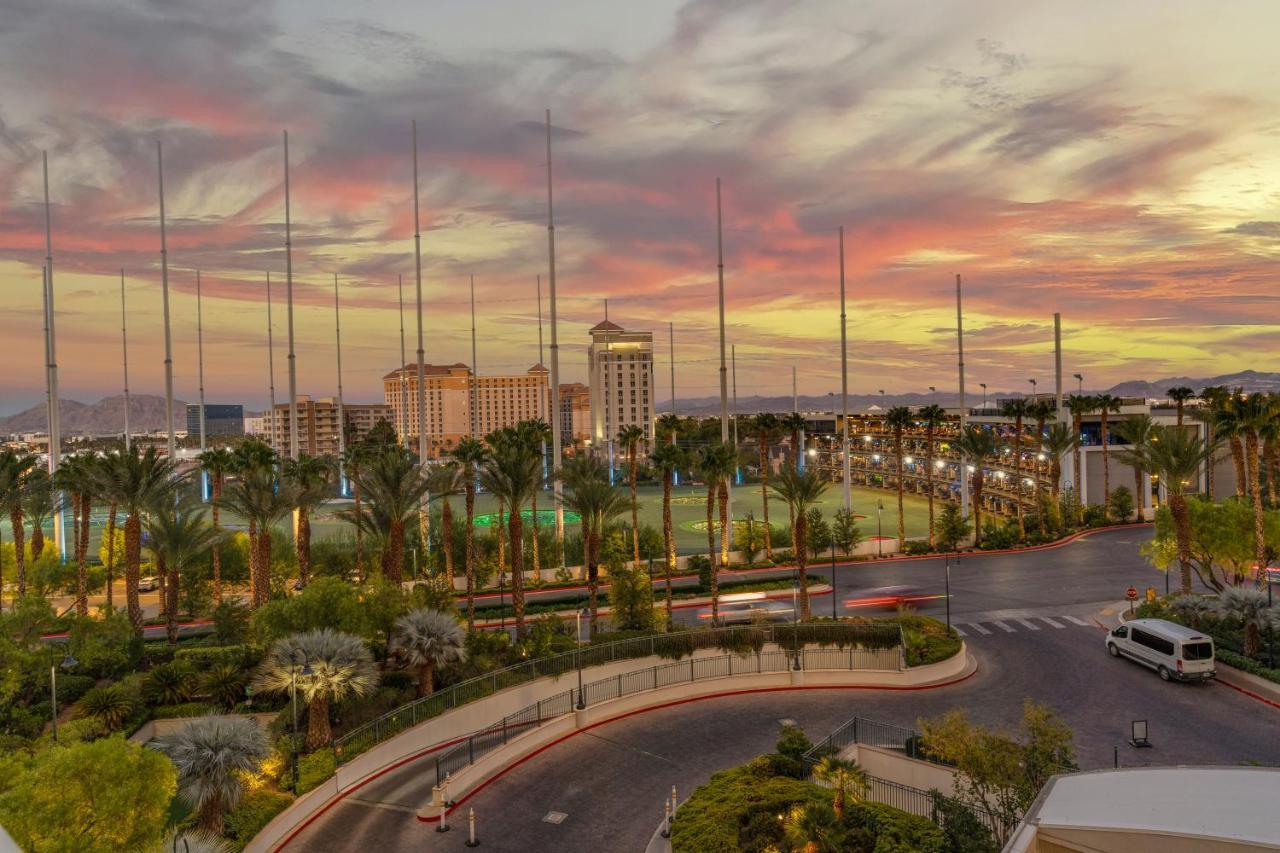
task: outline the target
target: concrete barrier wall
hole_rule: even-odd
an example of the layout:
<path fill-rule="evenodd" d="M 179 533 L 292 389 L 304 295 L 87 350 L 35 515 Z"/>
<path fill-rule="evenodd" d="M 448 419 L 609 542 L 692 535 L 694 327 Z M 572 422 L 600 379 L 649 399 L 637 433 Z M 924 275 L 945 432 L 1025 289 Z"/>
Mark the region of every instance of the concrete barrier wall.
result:
<path fill-rule="evenodd" d="M 167 718 L 151 720 L 146 723 L 136 732 L 127 739 L 131 742 L 144 745 L 155 739 L 175 733 L 182 729 L 197 717 L 184 717 L 180 718 Z M 264 727 L 277 717 L 278 712 L 264 712 L 241 716 L 249 716 L 257 720 L 260 725 Z"/>
<path fill-rule="evenodd" d="M 955 794 L 955 771 L 946 767 L 908 757 L 900 750 L 857 744 L 853 744 L 842 752 L 841 756 L 857 762 L 869 775 L 926 791 L 935 789 L 950 797 Z"/>

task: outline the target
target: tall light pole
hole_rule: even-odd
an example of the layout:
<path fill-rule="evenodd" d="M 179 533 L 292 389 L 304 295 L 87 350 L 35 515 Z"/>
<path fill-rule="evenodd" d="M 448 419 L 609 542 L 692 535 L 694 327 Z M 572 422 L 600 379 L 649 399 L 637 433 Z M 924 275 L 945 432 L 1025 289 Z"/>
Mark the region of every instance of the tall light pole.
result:
<path fill-rule="evenodd" d="M 1082 388 L 1083 380 L 1083 373 L 1074 373 L 1072 378 L 1076 378 L 1078 382 L 1078 395 L 1082 396 L 1083 394 Z"/>
<path fill-rule="evenodd" d="M 979 385 L 983 391 L 983 410 L 985 411 L 987 403 L 987 387 L 988 387 L 986 383 L 979 383 Z"/>
<path fill-rule="evenodd" d="M 564 524 L 562 484 L 558 475 L 561 468 L 563 455 L 560 410 L 560 384 L 558 342 L 553 198 L 552 187 L 551 133 L 550 109 L 545 111 L 546 131 L 547 217 L 549 276 L 550 336 L 552 400 L 552 408 L 558 415 L 552 419 L 552 430 L 554 450 L 552 457 L 556 539 L 562 545 L 564 540 Z"/>
<path fill-rule="evenodd" d="M 162 294 L 165 356 L 164 365 L 166 400 L 167 448 L 170 461 L 176 460 L 176 444 L 174 418 L 172 351 L 170 321 L 168 276 L 163 177 L 162 152 L 161 143 L 157 140 L 156 147 L 157 153 L 161 255 L 162 277 Z"/>
<path fill-rule="evenodd" d="M 720 408 L 721 432 L 721 442 L 727 445 L 729 441 L 728 404 L 728 375 L 726 361 L 725 298 L 724 281 L 724 264 L 722 230 L 721 181 L 718 176 L 716 182 L 717 265 L 718 285 L 720 365 L 719 369 L 721 404 Z M 728 514 L 731 524 L 732 518 L 732 491 L 726 482 L 726 488 L 729 495 Z"/>
<path fill-rule="evenodd" d="M 198 363 L 198 415 L 200 451 L 203 455 L 207 448 L 205 400 L 205 393 L 203 377 L 203 334 L 202 311 L 202 292 L 200 271 L 196 269 L 197 321 Z M 209 496 L 209 485 L 207 471 L 201 466 L 201 500 L 207 500 Z"/>
<path fill-rule="evenodd" d="M 957 324 L 957 340 L 959 403 L 959 430 L 962 435 L 966 424 L 967 414 L 965 403 L 965 389 L 963 343 L 963 320 L 961 286 L 961 274 L 955 274 Z M 969 511 L 968 476 L 966 464 L 959 465 L 961 485 L 961 515 L 967 518 Z"/>
<path fill-rule="evenodd" d="M 278 450 L 276 438 L 276 399 L 274 381 L 274 353 L 271 281 L 269 270 L 266 274 L 267 319 L 267 343 L 269 390 L 269 409 L 267 425 L 268 426 L 269 442 L 273 450 Z"/>
<path fill-rule="evenodd" d="M 538 326 L 538 365 L 545 368 L 543 341 L 543 324 L 541 282 L 541 275 L 537 274 L 536 279 L 537 310 Z M 539 489 L 544 487 L 548 471 L 546 439 L 541 441 L 540 447 L 542 462 L 542 474 L 543 482 L 539 484 Z M 558 417 L 558 412 L 554 415 L 544 412 L 544 408 L 547 402 L 547 394 L 539 388 L 538 407 L 538 414 L 540 419 L 544 417 Z"/>
<path fill-rule="evenodd" d="M 428 454 L 428 442 L 426 424 L 424 323 L 423 312 L 421 264 L 421 241 L 419 215 L 419 195 L 418 154 L 416 120 L 412 124 L 412 149 L 415 278 L 417 321 L 417 333 L 416 366 L 419 466 L 425 466 Z M 425 490 L 420 498 L 419 513 L 419 535 L 424 551 L 429 552 L 428 521 L 427 511 L 429 495 Z"/>
<path fill-rule="evenodd" d="M 1032 389 L 1031 394 L 1033 398 L 1037 395 L 1037 380 L 1034 378 L 1029 378 L 1028 381 Z"/>
<path fill-rule="evenodd" d="M 841 345 L 842 425 L 842 471 L 844 508 L 846 512 L 851 511 L 851 484 L 848 397 L 847 329 L 846 320 L 846 292 L 844 246 L 844 229 L 841 225 L 838 230 L 839 240 L 840 329 Z M 833 558 L 833 609 L 834 605 L 834 556 Z"/>
<path fill-rule="evenodd" d="M 286 129 L 283 134 L 284 170 L 285 229 L 287 322 L 288 352 L 287 356 L 289 403 L 289 457 L 297 460 L 299 452 L 299 430 L 297 406 L 296 364 L 291 246 L 291 218 L 288 133 Z"/>
<path fill-rule="evenodd" d="M 1055 411 L 1059 420 L 1064 420 L 1063 400 L 1062 363 L 1061 334 L 1061 317 L 1060 313 L 1055 312 L 1054 319 L 1055 365 Z"/>
<path fill-rule="evenodd" d="M 121 282 L 120 292 L 121 298 L 123 383 L 124 407 L 124 446 L 127 453 L 131 450 L 130 409 L 130 396 L 128 374 L 127 314 L 124 271 L 122 268 L 120 272 Z"/>
<path fill-rule="evenodd" d="M 478 388 L 478 360 L 474 281 L 474 274 L 470 278 L 471 347 L 472 363 L 470 390 L 468 400 L 471 413 L 470 422 L 470 434 L 473 439 L 478 439 L 479 431 Z"/>
<path fill-rule="evenodd" d="M 732 402 L 732 438 L 735 455 L 735 473 L 734 484 L 740 482 L 741 473 L 737 458 L 739 444 L 738 421 L 738 406 L 736 390 L 736 343 L 731 346 Z"/>
<path fill-rule="evenodd" d="M 675 364 L 674 351 L 674 329 L 673 322 L 669 322 L 669 346 L 671 401 L 671 413 L 678 416 L 676 401 Z"/>
<path fill-rule="evenodd" d="M 337 413 L 338 447 L 339 460 L 345 458 L 345 411 L 343 395 L 340 317 L 338 276 L 335 271 L 334 276 L 335 343 L 336 347 Z M 340 477 L 339 488 L 340 495 L 345 495 L 345 477 Z"/>
<path fill-rule="evenodd" d="M 46 338 L 48 413 L 50 439 L 48 463 L 51 478 L 59 466 L 61 440 L 55 317 L 54 283 L 51 232 L 51 209 L 48 173 L 47 151 L 42 153 L 46 243 L 46 254 L 42 280 L 46 309 Z M 54 532 L 61 560 L 66 561 L 65 534 L 61 501 L 55 499 Z"/>
<path fill-rule="evenodd" d="M 407 362 L 405 338 L 403 281 L 402 274 L 398 274 L 399 333 L 400 337 L 400 366 L 398 372 L 400 382 L 399 435 L 401 446 L 408 447 L 408 389 Z"/>

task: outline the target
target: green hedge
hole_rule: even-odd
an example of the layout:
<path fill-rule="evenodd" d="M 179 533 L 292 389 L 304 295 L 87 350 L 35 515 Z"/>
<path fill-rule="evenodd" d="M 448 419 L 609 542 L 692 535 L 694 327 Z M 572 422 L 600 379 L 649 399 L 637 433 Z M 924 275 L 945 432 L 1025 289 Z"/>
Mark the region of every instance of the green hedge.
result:
<path fill-rule="evenodd" d="M 335 771 L 335 755 L 333 749 L 325 747 L 313 753 L 301 756 L 298 763 L 299 777 L 299 784 L 298 789 L 300 794 L 311 791 L 333 775 Z"/>
<path fill-rule="evenodd" d="M 231 664 L 241 668 L 250 668 L 257 665 L 265 654 L 263 647 L 255 645 L 242 644 L 238 645 L 180 648 L 174 653 L 174 659 L 187 661 L 199 670 L 217 664 Z"/>
<path fill-rule="evenodd" d="M 1219 648 L 1215 650 L 1215 658 L 1222 663 L 1276 683 L 1280 683 L 1280 669 L 1269 668 L 1262 664 L 1241 654 L 1225 649 Z"/>
<path fill-rule="evenodd" d="M 224 827 L 224 833 L 236 850 L 242 850 L 252 838 L 278 814 L 290 805 L 294 799 L 289 795 L 266 789 L 260 789 L 245 793 L 238 805 L 226 815 Z"/>

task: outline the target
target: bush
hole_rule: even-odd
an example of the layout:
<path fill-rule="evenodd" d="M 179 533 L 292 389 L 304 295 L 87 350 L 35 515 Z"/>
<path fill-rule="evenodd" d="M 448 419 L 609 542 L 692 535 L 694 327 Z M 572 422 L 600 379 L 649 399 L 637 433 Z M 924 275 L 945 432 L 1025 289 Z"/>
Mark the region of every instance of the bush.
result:
<path fill-rule="evenodd" d="M 999 848 L 990 830 L 967 805 L 957 799 L 943 795 L 936 790 L 931 792 L 937 821 L 947 839 L 951 853 L 998 853 Z"/>
<path fill-rule="evenodd" d="M 860 802 L 848 808 L 845 823 L 851 827 L 864 829 L 870 832 L 874 840 L 874 851 L 912 851 L 916 853 L 951 853 L 952 849 L 942 830 L 930 820 L 880 803 Z"/>
<path fill-rule="evenodd" d="M 934 549 L 929 544 L 927 539 L 908 539 L 903 544 L 901 551 L 903 555 L 919 555 L 931 553 Z"/>
<path fill-rule="evenodd" d="M 196 717 L 208 714 L 213 710 L 209 703 L 195 701 L 177 704 L 161 705 L 151 708 L 151 719 L 168 719 Z"/>
<path fill-rule="evenodd" d="M 1109 509 L 1110 519 L 1116 522 L 1129 522 L 1134 513 L 1135 501 L 1133 494 L 1126 486 L 1120 485 L 1111 491 Z"/>
<path fill-rule="evenodd" d="M 199 671 L 218 664 L 230 664 L 242 669 L 251 669 L 260 662 L 265 653 L 263 647 L 249 644 L 234 644 L 230 645 L 183 648 L 176 649 L 174 660 L 188 662 Z"/>
<path fill-rule="evenodd" d="M 988 516 L 983 519 L 982 527 L 981 548 L 985 550 L 1002 550 L 1015 547 L 1019 540 L 1019 533 L 1016 520 L 1008 519 L 1002 520 Z"/>
<path fill-rule="evenodd" d="M 235 844 L 236 849 L 241 849 L 264 827 L 278 814 L 292 803 L 292 796 L 263 788 L 245 792 L 238 805 L 226 814 L 223 833 Z"/>
<path fill-rule="evenodd" d="M 96 685 L 96 679 L 89 676 L 70 674 L 59 674 L 57 681 L 57 697 L 59 706 L 64 707 L 74 703 Z"/>
<path fill-rule="evenodd" d="M 814 747 L 800 726 L 788 725 L 783 727 L 775 747 L 778 754 L 797 760 L 801 760 L 804 754 Z"/>
<path fill-rule="evenodd" d="M 1215 648 L 1215 658 L 1222 663 L 1258 676 L 1273 682 L 1280 683 L 1280 669 L 1272 669 L 1257 661 L 1235 652 L 1221 648 Z"/>
<path fill-rule="evenodd" d="M 188 702 L 195 694 L 198 684 L 198 680 L 193 667 L 184 661 L 176 661 L 156 667 L 147 674 L 142 686 L 141 695 L 151 705 L 174 705 Z"/>
<path fill-rule="evenodd" d="M 211 615 L 214 626 L 214 636 L 221 645 L 228 645 L 244 643 L 249 631 L 251 611 L 246 605 L 237 600 L 225 599 L 214 608 Z"/>
<path fill-rule="evenodd" d="M 1105 526 L 1111 523 L 1108 514 L 1107 507 L 1100 505 L 1092 505 L 1084 508 L 1084 518 L 1083 522 L 1085 527 L 1098 527 Z"/>
<path fill-rule="evenodd" d="M 305 793 L 317 787 L 334 774 L 336 768 L 335 755 L 332 748 L 326 747 L 300 757 L 298 762 L 299 776 L 299 793 Z"/>
<path fill-rule="evenodd" d="M 710 589 L 712 578 L 712 568 L 710 560 L 708 556 L 703 554 L 697 554 L 689 557 L 687 562 L 689 570 L 696 573 L 699 579 L 699 585 L 704 589 Z"/>
<path fill-rule="evenodd" d="M 381 674 L 380 682 L 381 686 L 401 691 L 416 689 L 417 678 L 411 673 L 400 671 L 388 671 Z"/>
<path fill-rule="evenodd" d="M 128 618 L 121 611 L 108 613 L 101 619 L 88 618 L 76 619 L 70 630 L 67 651 L 78 660 L 76 674 L 102 678 L 114 678 L 134 669 L 142 658 L 142 642 L 135 634 Z"/>
<path fill-rule="evenodd" d="M 796 804 L 829 804 L 830 796 L 826 790 L 814 784 L 782 776 L 762 776 L 763 767 L 754 764 L 715 773 L 707 784 L 698 788 L 680 808 L 674 819 L 671 840 L 673 853 L 737 853 L 741 850 L 763 850 L 767 844 L 780 840 L 780 823 L 776 817 Z M 768 820 L 758 819 L 759 814 L 767 814 Z M 765 835 L 772 830 L 777 835 Z"/>
<path fill-rule="evenodd" d="M 119 730 L 135 712 L 137 705 L 135 697 L 120 684 L 110 684 L 87 691 L 80 701 L 79 708 L 81 715 L 92 717 L 102 724 L 108 731 Z"/>

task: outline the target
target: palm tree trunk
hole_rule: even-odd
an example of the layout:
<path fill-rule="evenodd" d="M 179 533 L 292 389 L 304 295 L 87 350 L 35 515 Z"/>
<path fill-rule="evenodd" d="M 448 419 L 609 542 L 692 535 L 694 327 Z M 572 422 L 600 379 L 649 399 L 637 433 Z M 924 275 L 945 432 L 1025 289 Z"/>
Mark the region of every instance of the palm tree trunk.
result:
<path fill-rule="evenodd" d="M 1082 425 L 1080 413 L 1073 415 L 1074 433 L 1077 438 L 1077 445 L 1073 453 L 1073 461 L 1074 487 L 1077 495 L 1080 495 L 1082 470 L 1081 471 L 1082 449 L 1079 443 Z M 1083 507 L 1083 498 L 1081 497 L 1080 503 Z"/>
<path fill-rule="evenodd" d="M 143 623 L 138 590 L 141 558 L 141 523 L 137 512 L 132 512 L 127 518 L 124 525 L 125 541 L 125 585 L 127 614 L 136 634 L 141 637 Z"/>
<path fill-rule="evenodd" d="M 768 495 L 769 490 L 768 483 L 768 450 L 765 436 L 759 436 L 760 449 L 760 469 L 762 496 L 762 505 L 764 529 L 764 543 L 767 560 L 772 560 L 773 556 L 771 537 L 771 527 L 769 522 Z"/>
<path fill-rule="evenodd" d="M 1247 475 L 1246 477 L 1244 446 L 1239 436 L 1233 434 L 1229 440 L 1230 448 L 1233 459 L 1236 477 L 1236 484 L 1235 493 L 1237 497 L 1243 497 L 1246 493 Z"/>
<path fill-rule="evenodd" d="M 19 589 L 25 590 L 26 563 L 24 549 L 25 545 L 24 540 L 25 530 L 23 524 L 23 514 L 20 506 L 15 505 L 10 514 L 11 529 L 15 548 L 15 561 L 16 573 L 19 583 Z"/>
<path fill-rule="evenodd" d="M 1180 565 L 1180 577 L 1181 593 L 1188 596 L 1191 592 L 1192 573 L 1191 560 L 1191 538 L 1189 513 L 1185 498 L 1180 490 L 1176 491 L 1170 489 L 1169 496 L 1170 511 L 1174 522 L 1178 557 Z"/>
<path fill-rule="evenodd" d="M 505 511 L 505 501 L 503 497 L 498 497 L 498 522 L 495 528 L 497 543 L 497 555 L 499 572 L 502 573 L 506 571 L 506 563 L 504 533 L 504 526 L 506 522 Z"/>
<path fill-rule="evenodd" d="M 398 589 L 402 581 L 403 558 L 405 535 L 405 525 L 403 519 L 396 519 L 391 523 L 385 548 L 382 555 L 381 570 L 386 581 L 392 584 Z"/>
<path fill-rule="evenodd" d="M 250 591 L 250 599 L 251 603 L 258 601 L 257 592 L 258 577 L 259 573 L 257 568 L 258 558 L 258 534 L 256 520 L 250 519 L 248 523 L 248 568 Z"/>
<path fill-rule="evenodd" d="M 1019 415 L 1015 420 L 1014 478 L 1013 489 L 1015 497 L 1015 507 L 1019 530 L 1019 541 L 1025 540 L 1026 536 L 1022 496 L 1021 457 L 1023 428 L 1022 419 Z"/>
<path fill-rule="evenodd" d="M 451 588 L 454 574 L 454 556 L 452 530 L 453 526 L 452 510 L 447 497 L 442 497 L 441 528 L 442 526 L 441 545 L 445 559 L 445 574 Z"/>
<path fill-rule="evenodd" d="M 417 695 L 420 697 L 430 695 L 433 691 L 434 667 L 429 659 L 418 668 L 418 676 Z"/>
<path fill-rule="evenodd" d="M 706 504 L 706 519 L 708 538 L 708 555 L 713 571 L 717 564 L 717 556 L 715 542 L 715 530 L 713 521 L 716 493 L 716 487 L 714 481 L 709 480 Z"/>
<path fill-rule="evenodd" d="M 295 552 L 299 575 L 299 582 L 305 587 L 310 581 L 310 550 L 311 528 L 308 509 L 304 507 L 298 507 L 298 514 L 297 533 L 295 539 Z"/>
<path fill-rule="evenodd" d="M 1215 449 L 1210 455 L 1206 463 L 1207 483 L 1207 494 L 1210 501 L 1214 500 L 1215 483 L 1214 472 L 1219 452 Z M 1206 439 L 1209 447 L 1214 447 L 1216 435 L 1212 421 L 1206 421 Z"/>
<path fill-rule="evenodd" d="M 307 751 L 313 751 L 327 746 L 331 739 L 331 730 L 329 720 L 329 699 L 327 695 L 317 692 L 310 701 L 307 712 L 308 720 L 308 729 L 306 741 Z"/>
<path fill-rule="evenodd" d="M 791 434 L 791 442 L 794 459 L 793 460 L 793 466 L 798 473 L 801 470 L 802 450 L 799 445 L 800 443 L 799 430 L 793 430 Z"/>
<path fill-rule="evenodd" d="M 901 430 L 895 430 L 894 438 L 897 461 L 897 501 L 899 550 L 905 547 L 904 485 L 905 472 L 902 435 Z"/>
<path fill-rule="evenodd" d="M 161 559 L 157 559 L 157 573 L 164 575 L 166 579 L 165 595 L 166 599 L 166 639 L 171 646 L 176 644 L 178 636 L 176 620 L 179 607 L 179 574 L 177 566 L 170 567 Z"/>
<path fill-rule="evenodd" d="M 673 535 L 671 512 L 671 498 L 673 483 L 673 471 L 669 469 L 663 473 L 663 529 L 665 553 L 665 601 L 668 631 L 673 624 L 673 598 L 671 576 L 676 567 L 676 553 Z"/>
<path fill-rule="evenodd" d="M 523 571 L 524 567 L 523 552 L 523 521 L 520 507 L 512 506 L 508 521 L 511 545 L 512 585 L 512 601 L 514 610 L 517 640 L 525 637 L 525 604 Z"/>
<path fill-rule="evenodd" d="M 358 523 L 355 527 L 355 549 L 356 575 L 359 581 L 363 581 L 365 577 L 365 557 L 363 533 L 362 526 Z M 351 476 L 348 480 L 351 484 L 355 517 L 360 518 L 362 509 L 362 500 L 361 491 L 355 477 Z M 351 474 L 356 474 L 353 470 Z"/>
<path fill-rule="evenodd" d="M 45 540 L 42 523 L 34 518 L 32 521 L 32 530 L 30 539 L 31 543 L 31 555 L 33 561 L 38 561 L 43 552 L 45 545 Z M 25 591 L 25 575 L 21 579 L 20 589 Z"/>
<path fill-rule="evenodd" d="M 211 550 L 211 561 L 214 603 L 221 603 L 223 598 L 221 567 L 221 545 L 219 541 L 215 541 Z M 215 533 L 220 532 L 220 509 L 219 504 L 222 494 L 225 475 L 220 471 L 215 474 L 212 486 L 213 491 L 212 526 Z M 114 506 L 113 504 L 111 521 L 114 521 Z"/>
<path fill-rule="evenodd" d="M 270 581 L 272 546 L 272 530 L 264 524 L 258 532 L 258 577 L 255 585 L 254 598 L 254 607 L 256 608 L 266 603 L 270 596 Z"/>
<path fill-rule="evenodd" d="M 107 533 L 106 597 L 108 610 L 114 610 L 113 587 L 116 552 L 115 545 L 115 537 L 117 526 L 118 504 L 113 500 L 109 506 Z"/>
<path fill-rule="evenodd" d="M 467 601 L 467 620 L 468 630 L 474 630 L 475 618 L 475 576 L 474 509 L 475 495 L 474 474 L 469 469 L 465 495 L 465 517 L 466 527 L 464 544 L 465 552 L 466 597 Z"/>
<path fill-rule="evenodd" d="M 933 474 L 934 466 L 934 451 L 933 430 L 931 425 L 926 431 L 926 482 L 928 493 L 928 542 L 931 549 L 935 544 L 935 518 Z"/>
<path fill-rule="evenodd" d="M 810 605 L 807 587 L 807 519 L 804 511 L 794 512 L 795 518 L 794 534 L 797 568 L 797 575 L 799 594 L 800 620 L 808 620 L 810 616 Z"/>
<path fill-rule="evenodd" d="M 1101 411 L 1100 424 L 1100 435 L 1102 447 L 1104 488 L 1104 507 L 1110 506 L 1109 454 L 1108 425 L 1107 412 L 1105 408 Z"/>
<path fill-rule="evenodd" d="M 1249 430 L 1245 436 L 1246 444 L 1245 448 L 1249 467 L 1250 489 L 1254 514 L 1254 534 L 1255 564 L 1260 569 L 1267 565 L 1267 559 L 1264 536 L 1264 521 L 1262 497 L 1262 488 L 1260 480 L 1260 460 L 1258 450 L 1258 434 L 1256 430 Z"/>
<path fill-rule="evenodd" d="M 77 532 L 78 540 L 76 547 L 77 577 L 77 587 L 76 608 L 79 616 L 88 617 L 87 586 L 87 559 L 89 523 L 90 519 L 90 499 L 88 493 L 81 493 L 76 498 L 80 513 L 80 520 Z"/>
<path fill-rule="evenodd" d="M 729 568 L 729 560 L 731 525 L 731 521 L 729 517 L 729 496 L 727 478 L 722 478 L 719 482 L 717 488 L 719 505 L 721 552 L 721 566 Z"/>
<path fill-rule="evenodd" d="M 200 829 L 216 837 L 221 836 L 224 832 L 226 807 L 221 795 L 214 793 L 203 802 L 198 811 L 198 825 Z"/>
<path fill-rule="evenodd" d="M 973 504 L 974 530 L 975 539 L 974 544 L 977 549 L 981 544 L 982 522 L 982 506 L 984 479 L 980 460 L 975 465 L 972 490 Z"/>
<path fill-rule="evenodd" d="M 540 560 L 540 530 L 537 505 L 537 493 L 540 489 L 536 488 L 531 492 L 531 520 L 532 526 L 531 549 L 533 580 L 534 584 L 540 584 L 542 580 Z"/>
<path fill-rule="evenodd" d="M 1060 484 L 1062 469 L 1060 457 L 1055 457 L 1051 462 L 1050 469 L 1052 481 L 1051 486 L 1051 495 L 1056 504 L 1060 497 Z"/>
<path fill-rule="evenodd" d="M 1263 443 L 1263 459 L 1267 476 L 1267 490 L 1268 504 L 1274 509 L 1277 504 L 1277 491 L 1276 484 L 1278 469 L 1277 446 L 1275 438 L 1267 438 Z"/>
<path fill-rule="evenodd" d="M 1144 499 L 1143 479 L 1145 471 L 1139 466 L 1134 466 L 1133 470 L 1134 474 L 1134 482 L 1135 488 L 1134 493 L 1135 515 L 1135 521 L 1140 523 L 1143 519 Z"/>
<path fill-rule="evenodd" d="M 636 445 L 632 444 L 629 454 L 629 480 L 631 507 L 632 523 L 633 552 L 634 568 L 640 567 L 640 557 L 637 488 L 637 470 Z"/>
<path fill-rule="evenodd" d="M 594 638 L 598 632 L 598 600 L 599 578 L 598 555 L 600 544 L 600 537 L 592 524 L 587 530 L 584 539 L 584 561 L 586 565 L 588 585 L 589 629 L 590 638 Z"/>

